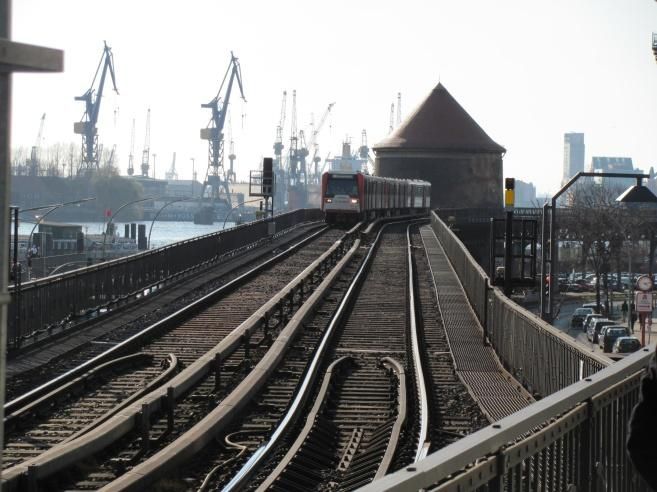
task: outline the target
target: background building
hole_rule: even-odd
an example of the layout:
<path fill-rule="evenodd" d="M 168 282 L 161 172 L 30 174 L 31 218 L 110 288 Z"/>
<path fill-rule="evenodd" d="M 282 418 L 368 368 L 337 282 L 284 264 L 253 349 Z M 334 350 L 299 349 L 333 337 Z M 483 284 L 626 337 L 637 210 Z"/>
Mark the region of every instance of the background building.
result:
<path fill-rule="evenodd" d="M 642 170 L 634 168 L 632 158 L 628 157 L 616 157 L 594 156 L 591 162 L 590 168 L 592 172 L 613 172 L 620 173 L 643 174 Z M 612 186 L 624 189 L 635 184 L 636 180 L 629 178 L 596 178 L 597 182 L 608 184 Z"/>
<path fill-rule="evenodd" d="M 530 182 L 526 182 L 516 179 L 515 182 L 515 207 L 536 207 L 538 202 L 536 196 L 536 187 Z"/>
<path fill-rule="evenodd" d="M 502 208 L 502 184 L 504 148 L 493 141 L 475 121 L 448 92 L 440 82 L 413 113 L 389 136 L 374 146 L 376 156 L 374 174 L 378 176 L 423 179 L 432 183 L 431 208 Z"/>
<path fill-rule="evenodd" d="M 580 171 L 584 171 L 585 154 L 584 133 L 564 133 L 564 156 L 563 169 L 562 184 L 564 184 L 573 176 Z"/>

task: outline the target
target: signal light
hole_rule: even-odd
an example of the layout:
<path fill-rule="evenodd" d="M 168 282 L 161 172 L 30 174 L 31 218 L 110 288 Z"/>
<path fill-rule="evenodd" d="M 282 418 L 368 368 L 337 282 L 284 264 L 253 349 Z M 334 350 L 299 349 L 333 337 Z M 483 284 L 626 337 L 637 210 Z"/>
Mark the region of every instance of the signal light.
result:
<path fill-rule="evenodd" d="M 510 208 L 514 207 L 515 195 L 515 191 L 514 193 L 515 185 L 515 178 L 505 178 L 505 188 L 504 199 L 505 207 Z"/>

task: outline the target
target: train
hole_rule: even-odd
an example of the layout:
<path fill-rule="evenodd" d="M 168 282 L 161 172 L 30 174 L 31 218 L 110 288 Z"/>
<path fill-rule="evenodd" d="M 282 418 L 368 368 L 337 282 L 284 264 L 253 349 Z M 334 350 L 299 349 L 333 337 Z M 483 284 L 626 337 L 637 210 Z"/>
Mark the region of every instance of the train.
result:
<path fill-rule="evenodd" d="M 347 222 L 352 222 L 386 216 L 429 213 L 430 207 L 431 185 L 428 181 L 373 176 L 359 172 L 349 172 L 332 171 L 322 174 L 321 209 L 325 212 L 326 222 L 330 223 Z"/>

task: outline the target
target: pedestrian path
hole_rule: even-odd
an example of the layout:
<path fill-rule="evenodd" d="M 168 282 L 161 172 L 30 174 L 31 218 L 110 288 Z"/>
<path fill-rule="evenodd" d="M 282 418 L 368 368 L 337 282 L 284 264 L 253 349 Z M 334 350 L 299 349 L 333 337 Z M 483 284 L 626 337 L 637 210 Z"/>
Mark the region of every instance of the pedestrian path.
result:
<path fill-rule="evenodd" d="M 454 362 L 455 370 L 481 408 L 492 421 L 496 421 L 528 405 L 534 401 L 530 394 L 503 368 L 492 347 L 483 345 L 483 330 L 470 305 L 464 290 L 439 241 L 430 226 L 423 226 L 420 230 L 426 253 L 433 275 L 438 305 L 446 331 Z"/>

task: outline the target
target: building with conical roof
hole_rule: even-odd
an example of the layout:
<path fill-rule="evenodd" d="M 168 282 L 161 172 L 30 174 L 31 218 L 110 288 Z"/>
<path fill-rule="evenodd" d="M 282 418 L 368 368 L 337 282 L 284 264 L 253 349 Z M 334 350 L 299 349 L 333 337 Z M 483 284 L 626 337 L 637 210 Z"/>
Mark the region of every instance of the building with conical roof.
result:
<path fill-rule="evenodd" d="M 389 136 L 373 147 L 375 154 L 375 174 L 380 176 L 423 179 L 432 182 L 432 208 L 462 208 L 501 207 L 503 198 L 502 188 L 504 148 L 492 140 L 441 84 L 440 82 L 411 115 Z"/>

